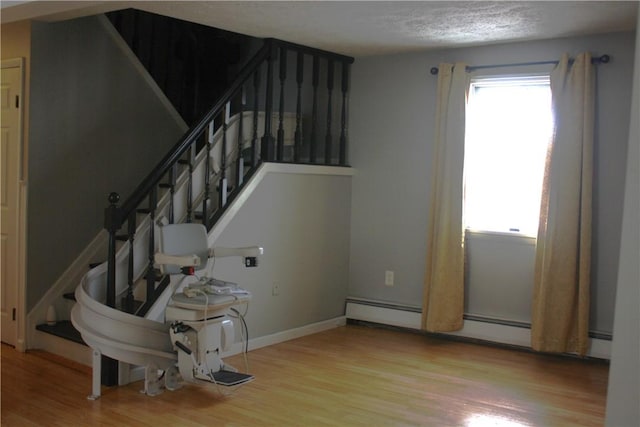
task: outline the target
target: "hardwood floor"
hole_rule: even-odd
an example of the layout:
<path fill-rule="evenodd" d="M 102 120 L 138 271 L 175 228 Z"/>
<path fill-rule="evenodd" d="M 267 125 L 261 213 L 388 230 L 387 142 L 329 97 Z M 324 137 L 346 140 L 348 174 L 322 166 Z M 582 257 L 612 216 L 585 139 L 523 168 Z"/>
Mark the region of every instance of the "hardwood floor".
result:
<path fill-rule="evenodd" d="M 609 367 L 605 363 L 529 353 L 523 351 L 459 342 L 407 332 L 348 325 L 336 329 L 249 352 L 250 372 L 257 376 L 254 381 L 234 390 L 223 388 L 230 395 L 222 396 L 215 386 L 187 385 L 180 390 L 151 397 L 141 394 L 142 381 L 121 387 L 103 388 L 103 396 L 95 402 L 86 399 L 91 387 L 90 369 L 47 353 L 32 351 L 24 354 L 2 344 L 1 367 L 1 426 L 206 426 L 219 425 L 242 426 L 497 426 L 603 426 Z M 238 367 L 245 366 L 239 354 L 226 360 Z"/>

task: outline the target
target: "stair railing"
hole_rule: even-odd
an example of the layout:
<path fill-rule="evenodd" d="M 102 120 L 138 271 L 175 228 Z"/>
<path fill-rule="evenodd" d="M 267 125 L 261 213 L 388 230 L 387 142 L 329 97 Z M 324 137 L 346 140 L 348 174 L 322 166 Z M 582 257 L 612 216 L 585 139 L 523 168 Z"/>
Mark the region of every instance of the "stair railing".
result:
<path fill-rule="evenodd" d="M 105 227 L 109 236 L 108 247 L 106 299 L 107 306 L 144 315 L 164 288 L 153 265 L 156 240 L 154 234 L 155 222 L 162 214 L 170 223 L 199 220 L 209 229 L 213 226 L 257 169 L 262 162 L 279 162 L 347 166 L 347 132 L 349 68 L 353 58 L 274 39 L 266 39 L 263 46 L 240 72 L 234 81 L 209 111 L 187 131 L 122 204 L 118 205 L 120 197 L 116 192 L 109 195 L 109 205 L 105 210 Z M 136 277 L 134 257 L 134 243 L 143 223 L 147 224 L 147 262 L 144 273 L 147 281 L 146 301 L 140 308 L 133 300 L 133 288 Z M 333 111 L 337 109 L 332 96 L 335 64 L 341 64 L 341 86 L 342 92 L 340 120 L 333 120 Z M 117 271 L 116 255 L 117 240 L 127 241 L 128 246 L 127 274 Z M 295 126 L 291 136 L 284 125 L 287 105 L 295 111 Z M 180 164 L 186 165 L 188 191 L 177 191 Z M 278 112 L 274 113 L 274 66 L 278 62 Z M 237 141 L 228 141 L 231 115 L 237 116 Z M 218 171 L 211 167 L 215 144 L 222 144 Z M 128 288 L 122 301 L 116 301 L 119 278 L 123 278 Z M 332 157 L 332 130 L 340 134 L 337 159 Z M 305 93 L 305 62 L 311 60 L 309 91 Z M 168 190 L 168 206 L 159 207 L 159 192 Z M 320 119 L 326 122 L 324 139 L 317 135 Z M 196 161 L 204 161 L 202 178 L 195 173 Z M 288 73 L 287 57 L 295 58 L 294 73 Z M 322 72 L 326 81 L 326 95 L 322 97 L 320 82 Z M 323 100 L 327 102 L 326 113 L 323 117 L 317 104 Z M 287 87 L 287 74 L 294 74 L 293 90 Z M 263 136 L 259 136 L 261 106 L 263 106 Z M 187 204 L 186 213 L 178 213 L 181 203 Z M 245 135 L 244 123 L 249 124 L 251 135 Z M 294 141 L 290 145 L 291 152 L 285 152 L 286 141 Z M 278 125 L 275 139 L 273 135 L 273 121 Z M 141 213 L 149 218 L 138 221 L 136 216 Z M 123 236 L 117 236 L 123 227 L 127 233 Z M 296 92 L 292 101 L 288 92 Z M 210 197 L 214 191 L 218 191 L 218 197 Z M 309 137 L 305 137 L 305 129 L 310 130 Z M 333 129 L 335 123 L 339 123 L 340 129 Z M 318 151 L 325 154 L 321 160 Z M 324 140 L 323 148 L 317 145 Z M 222 137 L 214 140 L 220 132 Z"/>

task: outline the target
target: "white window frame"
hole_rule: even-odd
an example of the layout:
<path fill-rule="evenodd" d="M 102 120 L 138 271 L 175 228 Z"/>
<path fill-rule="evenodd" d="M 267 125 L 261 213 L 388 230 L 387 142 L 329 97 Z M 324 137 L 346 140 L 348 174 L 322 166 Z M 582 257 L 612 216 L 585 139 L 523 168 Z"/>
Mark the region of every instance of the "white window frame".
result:
<path fill-rule="evenodd" d="M 503 85 L 507 86 L 516 83 L 524 85 L 530 84 L 533 85 L 539 84 L 550 85 L 550 77 L 548 72 L 544 73 L 532 73 L 512 74 L 494 74 L 474 75 L 471 79 L 469 93 L 470 100 L 473 95 L 474 88 L 490 87 L 494 87 Z M 536 236 L 535 233 L 527 233 L 526 231 L 514 230 L 499 230 L 481 227 L 475 228 L 468 226 L 466 220 L 463 219 L 466 232 L 475 234 L 498 235 L 516 237 L 520 237 L 526 240 L 535 240 Z M 463 201 L 466 209 L 466 200 Z M 465 178 L 465 187 L 466 185 L 466 176 Z M 466 166 L 466 158 L 465 160 L 465 168 Z"/>

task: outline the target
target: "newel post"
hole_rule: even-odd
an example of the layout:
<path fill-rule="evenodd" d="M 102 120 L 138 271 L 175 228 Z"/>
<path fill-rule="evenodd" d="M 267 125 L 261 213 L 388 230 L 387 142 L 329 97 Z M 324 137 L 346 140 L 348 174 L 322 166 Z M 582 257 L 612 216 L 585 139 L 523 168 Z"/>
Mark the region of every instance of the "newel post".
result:
<path fill-rule="evenodd" d="M 106 303 L 108 307 L 115 308 L 116 304 L 116 234 L 122 225 L 123 221 L 122 209 L 116 205 L 121 198 L 118 193 L 113 192 L 108 195 L 109 206 L 105 210 L 105 228 L 109 234 L 108 247 L 107 274 Z M 118 385 L 118 361 L 102 355 L 101 372 L 101 380 L 103 385 L 108 386 Z"/>
<path fill-rule="evenodd" d="M 346 167 L 347 161 L 347 100 L 349 88 L 349 71 L 350 65 L 346 62 L 342 62 L 342 82 L 341 86 L 342 92 L 342 100 L 341 123 L 341 130 L 339 146 L 339 164 Z"/>
<path fill-rule="evenodd" d="M 116 277 L 115 273 L 116 263 L 116 234 L 122 224 L 122 211 L 117 205 L 120 199 L 119 193 L 113 192 L 108 195 L 109 206 L 105 210 L 105 228 L 109 234 L 108 247 L 107 274 L 106 303 L 108 307 L 115 308 L 116 304 L 115 298 L 116 294 Z"/>

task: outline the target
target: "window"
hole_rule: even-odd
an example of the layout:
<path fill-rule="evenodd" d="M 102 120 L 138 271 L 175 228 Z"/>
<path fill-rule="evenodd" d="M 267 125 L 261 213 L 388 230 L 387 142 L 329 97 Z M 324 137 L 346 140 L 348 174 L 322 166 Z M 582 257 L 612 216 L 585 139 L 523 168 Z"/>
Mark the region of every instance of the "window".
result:
<path fill-rule="evenodd" d="M 537 234 L 539 211 L 546 152 L 551 139 L 553 126 L 549 77 L 487 78 L 472 80 L 470 89 L 466 119 L 466 130 L 464 172 L 465 176 L 464 224 L 467 229 L 474 230 L 516 233 L 532 236 Z"/>

